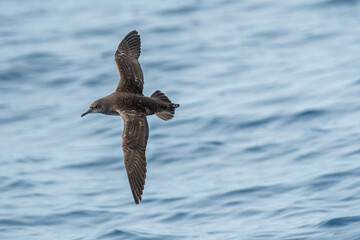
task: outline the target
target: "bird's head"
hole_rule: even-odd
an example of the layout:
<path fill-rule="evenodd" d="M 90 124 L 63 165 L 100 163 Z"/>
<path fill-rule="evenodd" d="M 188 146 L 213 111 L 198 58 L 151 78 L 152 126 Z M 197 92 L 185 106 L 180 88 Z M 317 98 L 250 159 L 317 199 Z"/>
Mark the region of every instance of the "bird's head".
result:
<path fill-rule="evenodd" d="M 105 106 L 104 102 L 100 99 L 98 100 L 97 100 L 90 105 L 89 110 L 81 115 L 81 117 L 82 117 L 90 113 L 105 113 Z"/>

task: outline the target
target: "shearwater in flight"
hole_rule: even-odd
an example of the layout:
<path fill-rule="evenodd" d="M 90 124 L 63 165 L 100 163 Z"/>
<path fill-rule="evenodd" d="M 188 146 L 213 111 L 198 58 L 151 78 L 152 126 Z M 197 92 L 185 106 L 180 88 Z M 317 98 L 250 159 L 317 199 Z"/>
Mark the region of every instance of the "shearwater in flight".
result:
<path fill-rule="evenodd" d="M 135 30 L 127 34 L 120 43 L 115 53 L 115 62 L 119 72 L 120 78 L 116 91 L 107 96 L 97 100 L 90 105 L 89 110 L 81 115 L 82 117 L 90 113 L 102 113 L 108 115 L 119 115 L 123 118 L 124 124 L 124 129 L 122 137 L 122 145 L 124 156 L 124 162 L 133 197 L 136 204 L 141 201 L 146 177 L 146 158 L 145 154 L 149 133 L 148 125 L 146 116 L 154 114 L 163 120 L 169 120 L 173 118 L 175 112 L 175 108 L 179 107 L 179 104 L 173 104 L 165 94 L 158 90 L 149 97 L 143 95 L 143 75 L 141 67 L 138 61 L 140 54 L 140 37 Z"/>

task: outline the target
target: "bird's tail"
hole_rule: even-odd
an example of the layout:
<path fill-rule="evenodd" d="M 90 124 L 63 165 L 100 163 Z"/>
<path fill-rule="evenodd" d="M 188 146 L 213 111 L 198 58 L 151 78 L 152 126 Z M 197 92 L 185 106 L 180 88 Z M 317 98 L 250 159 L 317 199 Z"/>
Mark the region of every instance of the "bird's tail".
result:
<path fill-rule="evenodd" d="M 164 110 L 162 107 L 162 111 L 155 112 L 156 116 L 157 116 L 161 119 L 166 121 L 172 119 L 174 116 L 175 112 L 175 108 L 177 108 L 181 105 L 177 104 L 173 104 L 165 94 L 158 90 L 151 95 L 151 98 L 155 98 L 167 104 L 167 106 Z"/>

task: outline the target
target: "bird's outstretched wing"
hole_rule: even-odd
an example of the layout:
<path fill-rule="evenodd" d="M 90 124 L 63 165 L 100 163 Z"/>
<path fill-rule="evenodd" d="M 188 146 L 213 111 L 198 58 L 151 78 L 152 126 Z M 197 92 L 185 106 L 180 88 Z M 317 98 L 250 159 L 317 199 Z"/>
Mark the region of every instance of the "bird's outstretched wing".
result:
<path fill-rule="evenodd" d="M 148 125 L 145 112 L 133 111 L 123 111 L 118 113 L 123 117 L 124 123 L 124 129 L 122 137 L 122 145 L 124 156 L 125 167 L 127 172 L 128 178 L 135 203 L 138 204 L 141 199 L 145 183 L 146 173 L 146 158 L 145 154 L 149 133 Z"/>
<path fill-rule="evenodd" d="M 120 43 L 115 53 L 115 62 L 117 66 L 119 72 L 120 78 L 118 85 L 115 91 L 120 92 L 127 92 L 139 94 L 142 94 L 144 81 L 143 80 L 143 75 L 141 67 L 138 61 L 139 56 L 141 51 L 140 49 L 141 45 L 140 41 L 140 37 L 137 32 L 138 31 L 133 30 L 125 36 L 125 37 Z"/>

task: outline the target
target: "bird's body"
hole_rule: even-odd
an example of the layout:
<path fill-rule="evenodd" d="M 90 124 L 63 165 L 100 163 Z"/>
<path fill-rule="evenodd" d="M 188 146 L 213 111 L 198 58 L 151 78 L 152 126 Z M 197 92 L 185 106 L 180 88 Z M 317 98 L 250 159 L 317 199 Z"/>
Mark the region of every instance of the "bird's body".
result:
<path fill-rule="evenodd" d="M 168 104 L 161 101 L 157 99 L 137 94 L 122 92 L 115 92 L 107 96 L 98 100 L 101 105 L 109 105 L 102 114 L 111 115 L 120 115 L 119 112 L 133 111 L 142 112 L 146 113 L 146 115 L 151 115 L 156 112 L 160 112 L 164 111 L 169 107 Z"/>
<path fill-rule="evenodd" d="M 145 154 L 149 132 L 146 116 L 154 114 L 164 120 L 169 120 L 174 117 L 175 109 L 180 105 L 171 103 L 167 96 L 158 90 L 149 97 L 143 95 L 143 74 L 138 59 L 140 55 L 140 37 L 136 31 L 132 31 L 121 41 L 115 54 L 115 60 L 120 76 L 120 80 L 115 92 L 92 103 L 88 111 L 81 115 L 82 117 L 89 113 L 102 113 L 108 115 L 120 115 L 124 121 L 124 130 L 122 140 L 122 144 L 124 155 L 124 161 L 130 185 L 135 203 L 138 204 L 141 199 L 144 187 L 146 175 L 146 158 Z"/>

